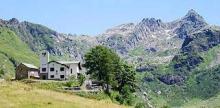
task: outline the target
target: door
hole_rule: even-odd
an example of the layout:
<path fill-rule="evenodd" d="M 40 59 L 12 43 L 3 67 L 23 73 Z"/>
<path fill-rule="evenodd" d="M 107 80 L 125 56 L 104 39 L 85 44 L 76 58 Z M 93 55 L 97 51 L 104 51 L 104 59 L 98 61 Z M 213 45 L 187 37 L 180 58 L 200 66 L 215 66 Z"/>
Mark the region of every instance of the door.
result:
<path fill-rule="evenodd" d="M 46 75 L 42 75 L 42 79 L 45 80 L 46 80 Z"/>

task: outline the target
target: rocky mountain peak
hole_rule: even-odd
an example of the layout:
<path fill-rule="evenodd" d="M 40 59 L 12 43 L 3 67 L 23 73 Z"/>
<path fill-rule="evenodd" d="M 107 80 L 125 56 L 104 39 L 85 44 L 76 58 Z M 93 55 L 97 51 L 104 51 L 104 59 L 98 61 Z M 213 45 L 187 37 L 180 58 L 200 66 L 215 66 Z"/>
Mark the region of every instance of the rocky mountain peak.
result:
<path fill-rule="evenodd" d="M 117 34 L 124 35 L 128 35 L 133 32 L 135 25 L 134 23 L 129 23 L 125 24 L 122 24 L 120 25 L 107 30 L 106 31 L 104 34 L 105 35 L 113 35 Z"/>
<path fill-rule="evenodd" d="M 203 28 L 207 26 L 209 24 L 207 24 L 202 16 L 198 14 L 195 10 L 192 9 L 188 11 L 188 12 L 185 16 L 180 19 L 173 22 L 172 21 L 170 25 L 173 30 L 174 28 L 174 33 L 178 34 L 178 36 L 182 39 L 184 39 L 190 35 L 188 34 L 190 34 Z"/>
<path fill-rule="evenodd" d="M 12 24 L 19 24 L 19 20 L 15 18 L 13 18 L 9 20 L 9 23 Z"/>
<path fill-rule="evenodd" d="M 159 30 L 165 27 L 165 25 L 160 19 L 150 18 L 144 18 L 137 26 L 136 28 L 139 29 L 145 29 L 145 31 L 152 32 L 158 31 Z"/>
<path fill-rule="evenodd" d="M 163 25 L 162 21 L 160 19 L 150 18 L 145 18 L 140 22 L 149 27 L 154 26 L 159 26 Z"/>
<path fill-rule="evenodd" d="M 195 11 L 196 10 L 190 9 L 192 10 L 189 10 L 187 14 L 183 17 L 183 20 L 195 22 L 201 22 L 205 23 L 205 22 L 204 18 Z"/>
<path fill-rule="evenodd" d="M 199 15 L 194 9 L 190 9 L 187 14 L 190 14 L 188 15 L 193 14 Z"/>

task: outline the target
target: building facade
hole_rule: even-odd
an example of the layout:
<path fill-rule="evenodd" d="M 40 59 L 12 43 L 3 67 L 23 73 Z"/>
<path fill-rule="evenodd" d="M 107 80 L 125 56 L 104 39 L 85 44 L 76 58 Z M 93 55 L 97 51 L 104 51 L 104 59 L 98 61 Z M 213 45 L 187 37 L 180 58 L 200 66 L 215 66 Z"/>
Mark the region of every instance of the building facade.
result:
<path fill-rule="evenodd" d="M 40 78 L 43 79 L 60 80 L 65 80 L 73 76 L 77 78 L 77 77 L 80 73 L 81 67 L 81 65 L 79 61 L 49 61 L 49 53 L 47 51 L 43 51 L 40 56 Z"/>
<path fill-rule="evenodd" d="M 20 63 L 16 68 L 15 79 L 19 80 L 24 79 L 28 79 L 32 78 L 37 79 L 39 78 L 39 71 L 38 67 L 35 66 L 31 64 L 24 63 Z"/>

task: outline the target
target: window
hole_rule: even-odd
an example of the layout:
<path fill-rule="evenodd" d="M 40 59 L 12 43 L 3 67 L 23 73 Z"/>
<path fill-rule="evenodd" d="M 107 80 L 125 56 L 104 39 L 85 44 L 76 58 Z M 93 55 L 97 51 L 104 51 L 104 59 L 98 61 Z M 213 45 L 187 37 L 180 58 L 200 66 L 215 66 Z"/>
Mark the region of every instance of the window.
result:
<path fill-rule="evenodd" d="M 71 70 L 71 75 L 72 73 L 72 68 Z"/>
<path fill-rule="evenodd" d="M 65 75 L 60 75 L 60 79 L 61 77 L 63 80 L 64 76 Z"/>
<path fill-rule="evenodd" d="M 45 72 L 46 70 L 46 68 L 42 68 L 42 71 Z"/>
<path fill-rule="evenodd" d="M 54 68 L 50 68 L 50 71 L 54 71 Z"/>
<path fill-rule="evenodd" d="M 54 75 L 51 75 L 50 78 L 54 78 Z"/>
<path fill-rule="evenodd" d="M 61 66 L 60 71 L 64 71 L 64 67 L 62 67 Z"/>

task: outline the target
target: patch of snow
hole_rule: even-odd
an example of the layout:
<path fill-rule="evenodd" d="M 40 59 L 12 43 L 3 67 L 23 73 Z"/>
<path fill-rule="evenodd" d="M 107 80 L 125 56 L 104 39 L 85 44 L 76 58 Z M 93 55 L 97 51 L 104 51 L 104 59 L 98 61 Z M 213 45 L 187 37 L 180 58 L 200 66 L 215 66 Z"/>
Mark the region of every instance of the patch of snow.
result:
<path fill-rule="evenodd" d="M 157 94 L 160 95 L 161 93 L 161 91 L 158 91 Z"/>
<path fill-rule="evenodd" d="M 172 38 L 173 37 L 169 36 L 165 39 L 168 40 Z"/>
<path fill-rule="evenodd" d="M 154 35 L 151 35 L 152 38 L 158 38 Z"/>
<path fill-rule="evenodd" d="M 172 30 L 165 30 L 165 33 L 168 33 Z"/>

